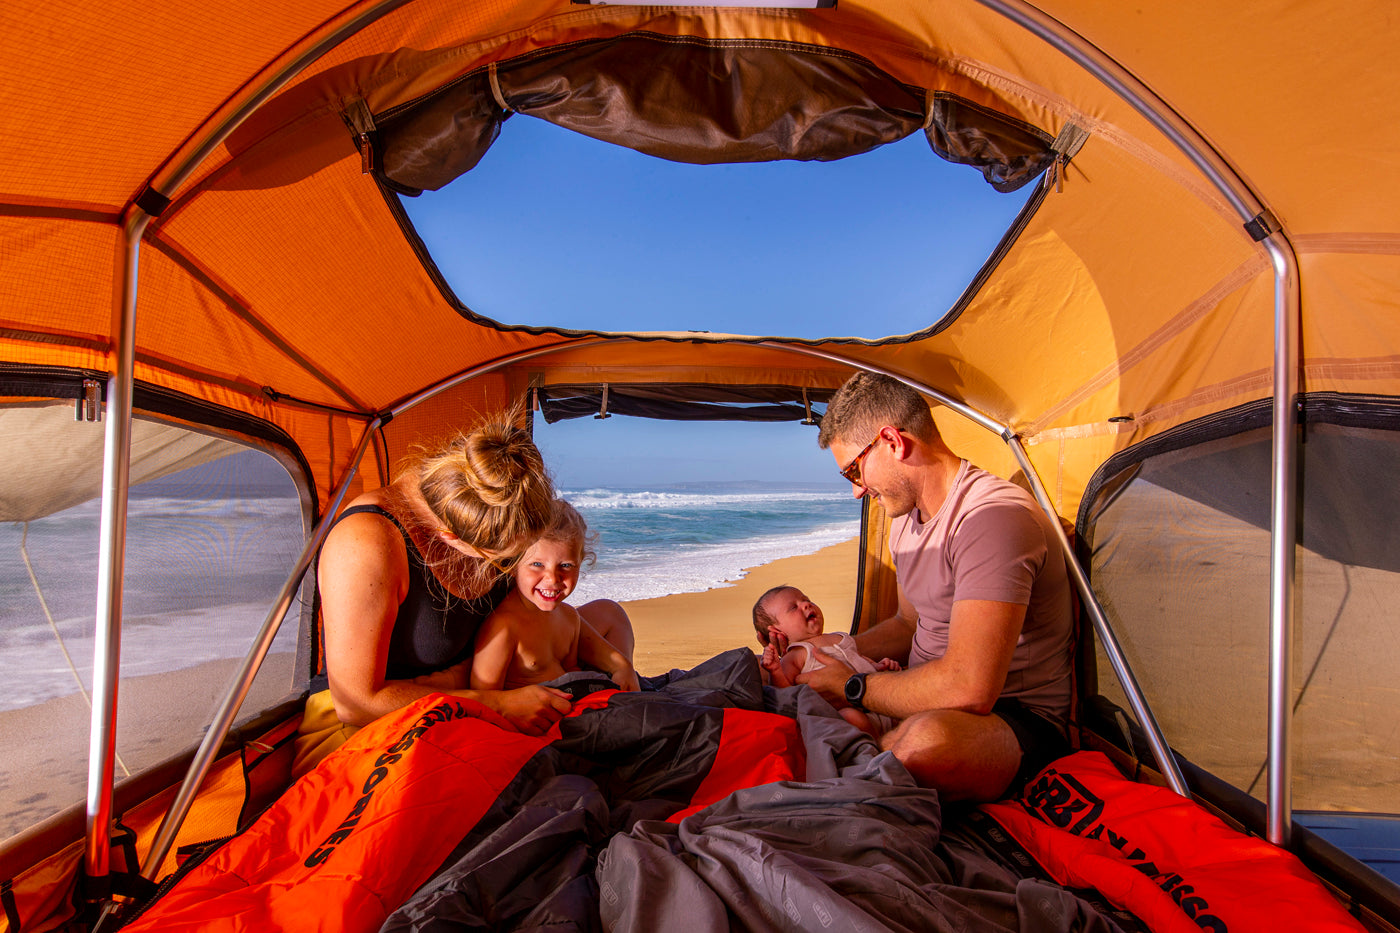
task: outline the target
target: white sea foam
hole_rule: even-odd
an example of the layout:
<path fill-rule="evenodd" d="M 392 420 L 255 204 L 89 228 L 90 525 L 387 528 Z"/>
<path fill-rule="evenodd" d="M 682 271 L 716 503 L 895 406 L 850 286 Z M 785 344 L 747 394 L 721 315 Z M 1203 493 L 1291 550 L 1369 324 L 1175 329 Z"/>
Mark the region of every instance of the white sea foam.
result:
<path fill-rule="evenodd" d="M 577 605 L 602 596 L 621 601 L 652 598 L 680 593 L 701 592 L 742 578 L 747 569 L 788 557 L 811 554 L 825 547 L 846 541 L 859 533 L 859 522 L 843 522 L 820 527 L 802 534 L 754 537 L 711 544 L 683 544 L 666 553 L 657 553 L 620 560 L 600 560 L 591 571 L 586 571 L 570 601 Z"/>
<path fill-rule="evenodd" d="M 140 616 L 124 619 L 120 659 L 121 677 L 136 677 L 182 669 L 213 660 L 245 657 L 270 608 L 249 602 L 154 616 Z M 7 685 L 0 697 L 0 711 L 20 708 L 78 692 L 80 679 L 83 691 L 91 692 L 94 645 L 92 617 L 58 621 L 61 643 L 47 624 L 27 625 L 5 631 L 0 639 L 0 681 Z M 271 652 L 296 652 L 296 617 L 291 613 L 274 640 Z"/>
<path fill-rule="evenodd" d="M 756 507 L 769 508 L 782 504 L 846 501 L 850 497 L 844 492 L 779 491 L 729 492 L 695 491 L 617 491 L 605 489 L 586 489 L 582 490 L 561 490 L 560 494 L 578 509 L 708 509 L 717 508 L 730 509 Z"/>

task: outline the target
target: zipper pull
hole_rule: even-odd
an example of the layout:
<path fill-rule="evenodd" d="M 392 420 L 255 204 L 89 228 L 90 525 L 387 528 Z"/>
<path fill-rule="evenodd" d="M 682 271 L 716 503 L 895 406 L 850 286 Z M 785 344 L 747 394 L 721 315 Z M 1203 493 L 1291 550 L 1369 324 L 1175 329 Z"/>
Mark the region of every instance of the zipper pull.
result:
<path fill-rule="evenodd" d="M 372 113 L 363 98 L 353 98 L 348 102 L 343 114 L 343 118 L 353 134 L 356 147 L 360 154 L 362 174 L 369 174 L 376 168 L 373 135 L 376 129 Z"/>
<path fill-rule="evenodd" d="M 1047 171 L 1047 183 L 1054 183 L 1056 193 L 1063 193 L 1065 170 L 1068 163 L 1088 139 L 1089 132 L 1072 123 L 1066 123 L 1049 148 L 1056 154 Z"/>

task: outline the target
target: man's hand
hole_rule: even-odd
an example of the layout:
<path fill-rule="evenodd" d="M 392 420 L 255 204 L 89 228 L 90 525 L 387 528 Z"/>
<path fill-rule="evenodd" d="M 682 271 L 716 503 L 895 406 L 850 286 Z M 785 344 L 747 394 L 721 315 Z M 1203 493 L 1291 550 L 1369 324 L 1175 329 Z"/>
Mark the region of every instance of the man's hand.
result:
<path fill-rule="evenodd" d="M 509 721 L 518 731 L 530 735 L 543 735 L 572 708 L 572 700 L 569 694 L 563 691 L 540 685 L 532 685 L 511 690 L 483 692 L 482 701 Z"/>
<path fill-rule="evenodd" d="M 849 666 L 833 657 L 824 656 L 822 660 L 826 666 L 797 676 L 797 683 L 809 685 L 838 709 L 847 706 L 844 690 L 845 683 L 855 672 Z"/>
<path fill-rule="evenodd" d="M 768 629 L 769 645 L 775 648 L 778 657 L 781 658 L 788 650 L 790 646 L 790 640 L 786 634 L 775 625 L 770 625 Z"/>

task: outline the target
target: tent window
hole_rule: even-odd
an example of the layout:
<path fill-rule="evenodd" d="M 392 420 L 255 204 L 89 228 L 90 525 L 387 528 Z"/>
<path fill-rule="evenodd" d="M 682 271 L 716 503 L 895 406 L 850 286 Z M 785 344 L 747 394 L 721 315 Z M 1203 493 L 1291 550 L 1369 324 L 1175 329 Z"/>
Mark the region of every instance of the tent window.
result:
<path fill-rule="evenodd" d="M 116 776 L 119 782 L 197 744 L 236 668 L 252 643 L 304 542 L 309 505 L 286 468 L 264 450 L 140 417 L 133 425 L 133 485 L 129 496 Z M 24 782 L 0 789 L 0 840 L 84 801 L 100 525 L 100 484 L 104 423 L 75 421 L 73 399 L 31 399 L 0 407 L 0 463 L 8 480 L 0 504 L 0 638 L 7 647 L 0 659 L 0 719 L 13 772 L 43 775 L 42 786 Z M 252 715 L 293 693 L 299 620 L 292 610 L 243 706 Z"/>
<path fill-rule="evenodd" d="M 1269 567 L 1270 431 L 1266 425 L 1157 454 L 1102 476 L 1084 509 L 1094 582 L 1168 740 L 1189 759 L 1262 800 L 1266 792 Z M 1348 403 L 1333 407 L 1322 403 L 1307 413 L 1302 458 L 1301 536 L 1297 568 L 1298 616 L 1294 753 L 1294 807 L 1400 812 L 1400 799 L 1390 767 L 1400 755 L 1400 708 L 1392 684 L 1400 649 L 1389 630 L 1400 595 L 1400 490 L 1392 480 L 1400 446 L 1394 411 Z M 1100 692 L 1126 709 L 1126 703 L 1106 661 L 1099 659 Z"/>
<path fill-rule="evenodd" d="M 934 94 L 898 81 L 863 58 L 819 47 L 790 43 L 754 43 L 634 33 L 614 38 L 569 44 L 498 63 L 466 75 L 425 98 L 373 117 L 371 132 L 363 116 L 346 115 L 359 144 L 374 146 L 366 161 L 390 188 L 408 196 L 439 189 L 477 164 L 513 112 L 535 116 L 583 134 L 673 161 L 703 164 L 778 160 L 832 160 L 863 153 L 924 128 L 933 150 L 944 159 L 977 167 L 998 191 L 1009 193 L 1030 181 L 1053 162 L 1052 136 L 1023 122 L 940 91 Z"/>

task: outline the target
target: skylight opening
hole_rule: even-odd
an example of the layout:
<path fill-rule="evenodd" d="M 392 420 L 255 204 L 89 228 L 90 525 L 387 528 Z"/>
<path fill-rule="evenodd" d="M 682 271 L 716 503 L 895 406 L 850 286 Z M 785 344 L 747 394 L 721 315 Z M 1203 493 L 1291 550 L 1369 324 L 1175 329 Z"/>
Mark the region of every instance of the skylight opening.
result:
<path fill-rule="evenodd" d="M 921 133 L 857 157 L 831 162 L 780 162 L 713 165 L 678 164 L 586 137 L 535 118 L 519 115 L 506 122 L 499 139 L 476 167 L 440 191 L 403 199 L 410 217 L 454 293 L 471 310 L 501 323 L 608 331 L 693 331 L 807 338 L 848 336 L 874 338 L 918 332 L 945 316 L 989 257 L 1035 187 L 1031 184 L 1011 195 L 997 194 L 973 168 L 950 164 L 933 155 Z"/>

